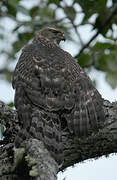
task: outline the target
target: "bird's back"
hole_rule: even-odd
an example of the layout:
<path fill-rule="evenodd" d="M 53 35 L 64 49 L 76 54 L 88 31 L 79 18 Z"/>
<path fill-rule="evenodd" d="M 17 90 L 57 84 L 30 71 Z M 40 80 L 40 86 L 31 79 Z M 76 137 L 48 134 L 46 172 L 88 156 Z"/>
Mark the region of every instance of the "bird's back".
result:
<path fill-rule="evenodd" d="M 31 136 L 36 138 L 42 140 L 46 146 L 50 151 L 57 161 L 61 161 L 62 157 L 61 155 L 62 149 L 62 131 L 67 130 L 76 135 L 80 137 L 83 135 L 87 135 L 94 130 L 97 130 L 100 126 L 101 122 L 104 118 L 103 106 L 103 102 L 101 96 L 93 85 L 90 79 L 82 69 L 75 61 L 70 54 L 66 52 L 61 49 L 56 45 L 50 46 L 51 42 L 47 47 L 46 43 L 37 42 L 33 42 L 32 44 L 25 47 L 21 55 L 15 70 L 13 80 L 13 86 L 16 90 L 15 101 L 15 105 L 18 111 L 19 117 L 22 123 L 22 128 L 27 130 Z M 56 156 L 56 151 L 60 155 Z"/>

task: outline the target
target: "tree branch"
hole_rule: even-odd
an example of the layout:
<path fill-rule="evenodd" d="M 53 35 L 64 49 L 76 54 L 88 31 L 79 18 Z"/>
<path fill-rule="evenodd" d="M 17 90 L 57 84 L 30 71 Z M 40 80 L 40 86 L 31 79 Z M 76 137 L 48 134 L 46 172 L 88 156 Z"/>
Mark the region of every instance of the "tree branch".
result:
<path fill-rule="evenodd" d="M 29 172 L 29 175 L 36 178 L 36 180 L 55 180 L 57 179 L 58 165 L 47 150 L 42 142 L 36 139 L 30 139 L 25 145 L 27 154 L 28 154 L 25 158 L 28 164 L 31 168 Z"/>
<path fill-rule="evenodd" d="M 35 139 L 30 139 L 25 142 L 23 146 L 24 150 L 20 150 L 21 148 L 18 149 L 18 151 L 13 148 L 14 147 L 13 143 L 14 137 L 17 132 L 18 128 L 18 122 L 17 115 L 16 111 L 12 109 L 6 105 L 2 102 L 0 102 L 0 122 L 6 126 L 6 131 L 14 131 L 14 133 L 6 139 L 7 144 L 0 148 L 0 177 L 11 176 L 17 176 L 19 180 L 20 180 L 19 171 L 21 172 L 25 169 L 26 170 L 22 173 L 25 174 L 25 179 L 27 178 L 31 180 L 32 176 L 35 180 L 39 180 L 40 169 L 43 175 L 47 177 L 51 176 L 50 180 L 56 180 L 56 175 L 58 166 L 49 153 L 44 147 L 42 142 Z M 62 166 L 59 170 L 62 170 L 76 163 L 78 163 L 91 158 L 98 158 L 103 155 L 107 156 L 111 153 L 117 152 L 117 115 L 116 117 L 117 111 L 117 102 L 111 103 L 105 100 L 104 102 L 105 120 L 101 120 L 104 128 L 99 130 L 96 134 L 95 132 L 86 138 L 81 138 L 75 137 L 67 132 L 63 132 L 62 136 L 64 149 L 64 162 Z M 13 178 L 9 179 L 10 180 Z"/>
<path fill-rule="evenodd" d="M 117 152 L 117 115 L 116 117 L 117 111 L 117 102 L 111 104 L 110 102 L 105 100 L 104 103 L 105 116 L 106 118 L 104 124 L 104 128 L 99 130 L 99 132 L 95 133 L 94 133 L 90 136 L 86 138 L 80 139 L 77 137 L 71 137 L 70 135 L 68 139 L 64 138 L 64 146 L 65 160 L 64 164 L 62 168 L 63 169 L 67 167 L 83 161 L 89 159 L 94 158 L 98 158 L 104 155 L 106 156 L 110 154 L 110 153 L 114 153 Z"/>
<path fill-rule="evenodd" d="M 84 44 L 79 32 L 78 31 L 77 27 L 79 27 L 75 25 L 73 21 L 69 18 L 68 18 L 70 21 L 73 27 L 76 34 L 79 39 L 80 42 L 83 47 L 84 45 Z"/>

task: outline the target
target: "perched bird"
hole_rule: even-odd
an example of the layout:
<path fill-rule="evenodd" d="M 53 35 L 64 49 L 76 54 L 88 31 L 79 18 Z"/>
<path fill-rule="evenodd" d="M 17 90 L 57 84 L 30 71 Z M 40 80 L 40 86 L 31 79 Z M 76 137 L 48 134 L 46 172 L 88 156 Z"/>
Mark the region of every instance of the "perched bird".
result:
<path fill-rule="evenodd" d="M 65 36 L 62 31 L 52 27 L 46 27 L 38 32 L 31 44 L 27 45 L 23 48 L 22 53 L 16 66 L 13 77 L 13 81 L 12 83 L 15 90 L 15 106 L 17 110 L 21 129 L 18 134 L 15 140 L 15 146 L 19 147 L 22 141 L 31 137 L 36 138 L 42 141 L 45 145 L 45 146 L 57 162 L 60 163 L 64 160 L 63 154 L 62 131 L 68 131 L 72 134 L 79 137 L 86 136 L 91 132 L 99 128 L 99 124 L 104 118 L 103 105 L 103 101 L 100 94 L 98 92 L 87 75 L 79 65 L 72 57 L 69 53 L 63 50 L 59 46 L 60 40 L 65 40 Z"/>

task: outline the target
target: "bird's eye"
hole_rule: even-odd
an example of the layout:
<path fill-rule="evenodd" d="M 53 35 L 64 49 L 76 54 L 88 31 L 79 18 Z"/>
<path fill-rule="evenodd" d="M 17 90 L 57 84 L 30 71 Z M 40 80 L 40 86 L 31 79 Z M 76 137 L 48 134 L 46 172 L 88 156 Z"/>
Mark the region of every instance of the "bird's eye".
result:
<path fill-rule="evenodd" d="M 58 30 L 54 29 L 49 29 L 50 33 L 51 31 L 52 33 L 58 35 L 56 34 L 60 34 L 62 33 Z"/>
<path fill-rule="evenodd" d="M 53 31 L 54 34 L 59 34 L 61 32 L 57 31 Z"/>

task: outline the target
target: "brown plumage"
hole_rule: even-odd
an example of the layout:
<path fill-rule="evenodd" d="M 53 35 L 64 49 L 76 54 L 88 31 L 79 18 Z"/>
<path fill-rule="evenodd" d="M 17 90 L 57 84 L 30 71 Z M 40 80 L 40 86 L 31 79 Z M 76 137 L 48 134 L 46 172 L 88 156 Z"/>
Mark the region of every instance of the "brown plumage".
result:
<path fill-rule="evenodd" d="M 16 138 L 15 143 L 16 147 L 20 146 L 21 142 L 27 138 L 33 137 L 42 140 L 47 148 L 58 163 L 62 163 L 60 162 L 63 161 L 62 144 L 62 139 L 61 135 L 63 130 L 68 130 L 69 132 L 79 136 L 84 136 L 88 135 L 92 131 L 98 129 L 100 123 L 104 118 L 104 114 L 102 106 L 102 100 L 101 96 L 95 88 L 89 78 L 80 66 L 75 61 L 70 54 L 61 49 L 58 45 L 60 41 L 64 39 L 64 33 L 54 28 L 48 27 L 43 29 L 37 34 L 32 43 L 24 47 L 24 48 L 15 69 L 13 79 L 13 86 L 15 89 L 15 106 L 18 112 L 18 116 L 21 124 L 21 129 L 18 134 Z"/>

